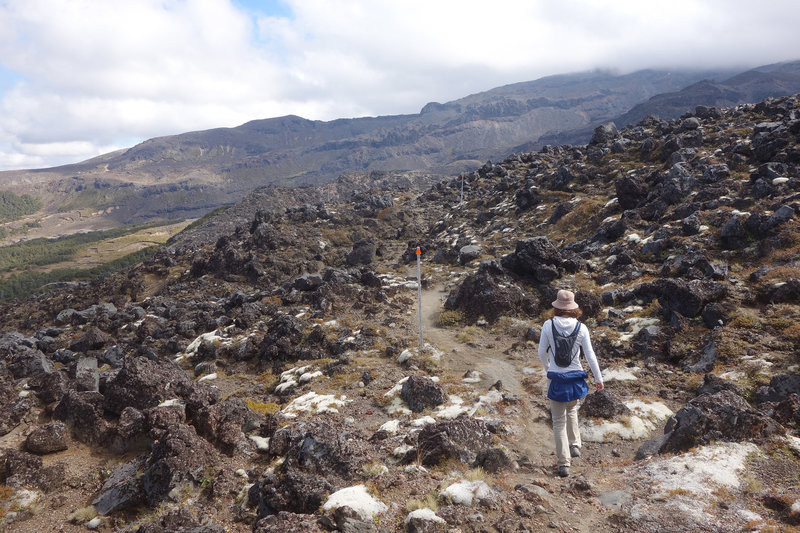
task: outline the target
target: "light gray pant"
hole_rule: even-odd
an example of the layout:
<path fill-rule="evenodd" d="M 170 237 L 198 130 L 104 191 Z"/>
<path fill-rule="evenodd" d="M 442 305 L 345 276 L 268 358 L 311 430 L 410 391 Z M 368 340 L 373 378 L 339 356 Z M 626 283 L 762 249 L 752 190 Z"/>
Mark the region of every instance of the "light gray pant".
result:
<path fill-rule="evenodd" d="M 564 402 L 558 402 L 550 399 L 550 404 L 553 426 L 556 453 L 558 462 L 558 466 L 570 466 L 571 458 L 569 446 L 574 445 L 580 447 L 581 443 L 578 421 L 578 401 Z"/>

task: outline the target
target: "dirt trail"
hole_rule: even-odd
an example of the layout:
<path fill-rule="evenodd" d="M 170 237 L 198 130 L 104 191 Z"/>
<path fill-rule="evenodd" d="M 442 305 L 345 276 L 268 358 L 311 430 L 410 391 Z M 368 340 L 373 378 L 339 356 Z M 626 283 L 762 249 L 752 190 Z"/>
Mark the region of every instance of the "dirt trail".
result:
<path fill-rule="evenodd" d="M 440 287 L 422 292 L 423 339 L 443 352 L 442 361 L 447 371 L 459 376 L 471 370 L 480 371 L 482 380 L 475 388 L 485 391 L 500 379 L 503 389 L 521 400 L 503 414 L 510 423 L 511 434 L 507 439 L 516 455 L 528 458 L 528 466 L 505 475 L 504 482 L 511 487 L 537 479 L 534 484 L 545 484 L 551 494 L 549 502 L 552 507 L 550 527 L 562 531 L 577 531 L 587 533 L 610 530 L 606 517 L 610 510 L 602 507 L 590 494 L 578 495 L 571 487 L 571 481 L 580 475 L 600 490 L 608 473 L 603 463 L 609 451 L 603 446 L 584 446 L 584 457 L 573 462 L 570 478 L 561 479 L 554 476 L 555 455 L 552 431 L 548 416 L 549 407 L 543 387 L 547 380 L 542 380 L 534 386 L 533 393 L 522 386 L 522 368 L 526 366 L 539 370 L 540 366 L 536 353 L 532 349 L 526 360 L 513 360 L 503 352 L 514 341 L 510 338 L 485 336 L 474 344 L 465 344 L 456 339 L 460 330 L 439 328 L 434 324 L 447 294 Z"/>
<path fill-rule="evenodd" d="M 526 456 L 535 464 L 539 464 L 539 458 L 546 456 L 546 462 L 553 448 L 551 429 L 547 420 L 547 406 L 544 396 L 544 392 L 540 389 L 533 393 L 526 391 L 522 385 L 522 366 L 528 366 L 539 369 L 540 364 L 535 353 L 530 353 L 528 361 L 512 361 L 503 352 L 506 341 L 493 340 L 487 343 L 465 344 L 456 339 L 460 330 L 439 328 L 435 324 L 436 318 L 441 309 L 446 293 L 438 287 L 432 290 L 422 291 L 423 339 L 443 352 L 442 360 L 447 370 L 456 375 L 462 375 L 471 370 L 476 370 L 481 373 L 482 381 L 475 386 L 480 390 L 486 390 L 498 381 L 502 383 L 502 390 L 520 398 L 520 412 L 516 420 L 519 432 L 516 436 L 517 451 Z"/>

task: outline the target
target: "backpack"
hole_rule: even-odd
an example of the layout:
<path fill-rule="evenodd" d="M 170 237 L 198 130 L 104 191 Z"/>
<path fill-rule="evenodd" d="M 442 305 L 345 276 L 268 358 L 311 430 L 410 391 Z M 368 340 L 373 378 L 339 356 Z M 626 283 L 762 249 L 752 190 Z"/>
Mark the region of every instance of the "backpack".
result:
<path fill-rule="evenodd" d="M 553 341 L 553 358 L 557 366 L 562 367 L 569 367 L 578 351 L 573 356 L 573 349 L 582 322 L 578 321 L 573 332 L 566 336 L 560 334 L 551 320 L 551 326 Z"/>

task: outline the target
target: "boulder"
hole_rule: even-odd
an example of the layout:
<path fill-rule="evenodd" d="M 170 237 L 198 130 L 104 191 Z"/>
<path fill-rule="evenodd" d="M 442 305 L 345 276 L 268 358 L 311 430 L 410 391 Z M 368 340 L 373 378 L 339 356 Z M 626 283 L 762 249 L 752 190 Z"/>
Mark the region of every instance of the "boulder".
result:
<path fill-rule="evenodd" d="M 613 419 L 618 416 L 630 414 L 630 409 L 621 401 L 617 395 L 606 389 L 589 394 L 584 399 L 579 410 L 581 415 L 607 419 Z"/>
<path fill-rule="evenodd" d="M 752 408 L 744 398 L 729 390 L 722 390 L 713 394 L 702 395 L 693 399 L 674 415 L 675 422 L 672 431 L 658 452 L 680 452 L 715 441 L 737 442 L 742 441 L 763 441 L 771 436 L 783 432 L 783 428 L 771 418 Z"/>
<path fill-rule="evenodd" d="M 420 412 L 426 409 L 435 407 L 444 403 L 446 396 L 444 389 L 429 377 L 413 375 L 403 384 L 400 395 L 403 400 L 407 402 L 412 411 L 416 412 Z"/>
<path fill-rule="evenodd" d="M 746 231 L 744 223 L 740 216 L 734 215 L 723 225 L 720 231 L 720 239 L 723 247 L 730 250 L 740 249 L 746 246 L 748 235 Z"/>
<path fill-rule="evenodd" d="M 285 511 L 281 511 L 276 514 L 267 516 L 259 520 L 255 525 L 253 529 L 253 533 L 296 533 L 316 531 L 320 531 L 319 518 L 314 515 L 292 513 Z"/>
<path fill-rule="evenodd" d="M 489 268 L 484 268 L 483 264 L 477 273 L 468 276 L 457 289 L 451 292 L 444 304 L 445 309 L 462 311 L 467 321 L 473 323 L 482 317 L 492 324 L 502 316 L 512 315 L 522 313 L 535 315 L 539 307 L 539 303 L 534 296 L 513 284 L 507 283 L 501 283 L 502 278 L 489 273 Z"/>
<path fill-rule="evenodd" d="M 68 390 L 62 397 L 53 412 L 53 418 L 67 423 L 71 425 L 75 439 L 88 444 L 99 444 L 105 441 L 109 435 L 110 427 L 108 423 L 103 417 L 104 407 L 104 397 L 99 392 Z"/>
<path fill-rule="evenodd" d="M 563 259 L 558 249 L 545 237 L 535 237 L 517 242 L 515 252 L 504 257 L 501 262 L 503 267 L 521 276 L 531 277 L 535 282 L 543 284 L 550 283 L 561 275 L 561 270 Z"/>
<path fill-rule="evenodd" d="M 784 224 L 793 218 L 795 211 L 791 206 L 783 205 L 765 220 L 759 227 L 760 234 L 767 234 L 779 226 Z"/>
<path fill-rule="evenodd" d="M 369 264 L 373 262 L 376 256 L 377 247 L 375 241 L 370 239 L 367 239 L 356 242 L 353 246 L 351 252 L 347 255 L 346 260 L 347 265 L 352 266 L 356 266 L 364 264 Z"/>
<path fill-rule="evenodd" d="M 122 510 L 135 508 L 143 504 L 145 500 L 140 481 L 139 474 L 144 468 L 146 463 L 147 454 L 142 454 L 116 467 L 98 492 L 92 502 L 98 514 L 105 515 Z"/>
<path fill-rule="evenodd" d="M 714 341 L 712 341 L 704 347 L 699 359 L 693 364 L 686 366 L 686 370 L 691 372 L 706 373 L 711 371 L 718 356 L 718 352 Z"/>
<path fill-rule="evenodd" d="M 465 265 L 477 259 L 481 256 L 482 252 L 481 247 L 476 245 L 469 245 L 462 247 L 459 251 L 458 261 L 460 265 Z"/>
<path fill-rule="evenodd" d="M 43 455 L 68 449 L 67 440 L 67 429 L 66 425 L 60 422 L 53 422 L 36 428 L 27 436 L 24 446 L 27 451 L 39 455 Z"/>
<path fill-rule="evenodd" d="M 638 297 L 657 297 L 666 317 L 670 317 L 673 311 L 690 318 L 697 316 L 708 303 L 722 299 L 726 294 L 726 289 L 724 285 L 715 281 L 704 279 L 687 281 L 675 279 L 661 279 L 640 285 L 633 291 Z"/>
<path fill-rule="evenodd" d="M 494 437 L 486 422 L 462 416 L 453 420 L 426 425 L 419 433 L 416 448 L 408 452 L 404 459 L 405 463 L 418 462 L 425 466 L 435 465 L 444 460 L 453 459 L 469 465 L 474 464 L 480 452 L 487 450 L 493 446 Z"/>
<path fill-rule="evenodd" d="M 589 144 L 591 146 L 605 144 L 617 138 L 619 134 L 617 127 L 613 122 L 608 122 L 610 123 L 603 124 L 595 128 L 593 135 Z"/>
<path fill-rule="evenodd" d="M 70 350 L 74 352 L 83 352 L 85 353 L 91 350 L 98 350 L 102 349 L 106 346 L 114 343 L 113 338 L 96 327 L 94 327 L 74 341 L 69 347 Z"/>
<path fill-rule="evenodd" d="M 255 413 L 249 410 L 242 399 L 234 398 L 200 409 L 194 419 L 194 424 L 199 434 L 218 446 L 226 454 L 233 455 L 234 451 L 246 432 L 251 431 L 259 426 Z"/>
<path fill-rule="evenodd" d="M 26 488 L 34 487 L 46 493 L 54 491 L 62 487 L 67 476 L 66 466 L 62 461 L 44 468 L 42 459 L 38 456 L 25 452 L 12 449 L 7 449 L 0 458 L 0 483 L 9 487 Z"/>
<path fill-rule="evenodd" d="M 119 414 L 128 406 L 141 410 L 156 406 L 165 401 L 177 397 L 186 403 L 189 414 L 205 406 L 217 403 L 221 397 L 220 391 L 205 383 L 195 383 L 184 370 L 173 363 L 166 361 L 152 361 L 145 357 L 128 357 L 124 366 L 105 386 L 104 408 L 111 412 Z"/>
<path fill-rule="evenodd" d="M 88 391 L 99 392 L 99 382 L 98 363 L 96 358 L 92 357 L 82 357 L 78 359 L 75 374 L 75 381 L 76 389 L 80 391 Z"/>
<path fill-rule="evenodd" d="M 781 402 L 791 394 L 800 394 L 800 375 L 790 375 L 780 374 L 772 377 L 770 381 L 769 385 L 760 387 L 756 392 L 755 399 L 755 403 L 774 402 Z"/>
<path fill-rule="evenodd" d="M 314 419 L 307 422 L 294 422 L 278 429 L 272 435 L 269 445 L 270 455 L 285 456 L 284 464 L 273 474 L 268 475 L 250 489 L 250 500 L 257 504 L 259 517 L 283 511 L 299 513 L 312 513 L 318 510 L 327 495 L 335 491 L 335 487 L 345 486 L 354 476 L 361 475 L 361 468 L 374 449 L 367 441 L 353 436 L 336 418 Z"/>
<path fill-rule="evenodd" d="M 36 339 L 27 338 L 16 331 L 0 335 L 0 358 L 7 363 L 9 370 L 16 379 L 34 376 L 43 373 L 51 373 L 54 369 L 52 361 L 41 351 L 32 347 L 36 345 Z"/>
<path fill-rule="evenodd" d="M 715 375 L 710 373 L 705 375 L 703 384 L 697 391 L 697 395 L 712 394 L 724 390 L 728 390 L 733 392 L 738 395 L 742 395 L 740 391 L 733 383 L 726 381 Z"/>
<path fill-rule="evenodd" d="M 322 277 L 318 274 L 312 274 L 306 273 L 295 279 L 294 284 L 294 288 L 301 291 L 314 291 L 322 285 L 323 281 Z"/>
<path fill-rule="evenodd" d="M 646 183 L 638 176 L 627 175 L 619 179 L 615 183 L 615 187 L 618 200 L 621 208 L 626 210 L 638 207 L 641 202 L 646 199 L 649 190 Z"/>
<path fill-rule="evenodd" d="M 513 462 L 503 447 L 493 447 L 488 449 L 478 452 L 474 465 L 481 468 L 485 471 L 494 474 L 511 467 Z"/>
<path fill-rule="evenodd" d="M 175 488 L 185 483 L 190 484 L 198 484 L 202 481 L 204 467 L 215 464 L 217 460 L 212 446 L 206 441 L 197 435 L 193 426 L 177 424 L 169 427 L 165 436 L 153 445 L 152 452 L 147 464 L 147 468 L 142 475 L 141 480 L 143 493 L 149 505 L 154 506 L 160 502 Z"/>
<path fill-rule="evenodd" d="M 671 336 L 667 328 L 660 327 L 655 325 L 651 325 L 643 328 L 634 336 L 632 344 L 635 350 L 642 355 L 645 360 L 654 359 L 662 360 L 667 356 L 671 340 Z"/>
<path fill-rule="evenodd" d="M 16 428 L 34 405 L 33 399 L 28 396 L 23 398 L 18 398 L 12 401 L 5 403 L 0 406 L 0 436 L 6 435 Z"/>

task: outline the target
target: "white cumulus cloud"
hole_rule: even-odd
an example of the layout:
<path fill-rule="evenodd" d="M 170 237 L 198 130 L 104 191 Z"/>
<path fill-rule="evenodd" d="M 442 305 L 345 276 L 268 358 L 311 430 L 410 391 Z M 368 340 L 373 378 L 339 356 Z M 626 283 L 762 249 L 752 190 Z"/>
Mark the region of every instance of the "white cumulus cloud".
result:
<path fill-rule="evenodd" d="M 586 0 L 497 0 L 490 2 L 471 0 L 273 0 L 267 3 L 239 0 L 5 0 L 0 9 L 0 170 L 74 162 L 148 138 L 214 127 L 238 125 L 249 120 L 292 114 L 318 119 L 417 112 L 428 101 L 446 101 L 508 83 L 531 80 L 546 75 L 597 68 L 632 69 L 674 67 L 746 67 L 798 58 L 800 4 L 793 0 L 768 0 L 757 5 L 741 0 L 674 0 L 668 3 Z"/>

